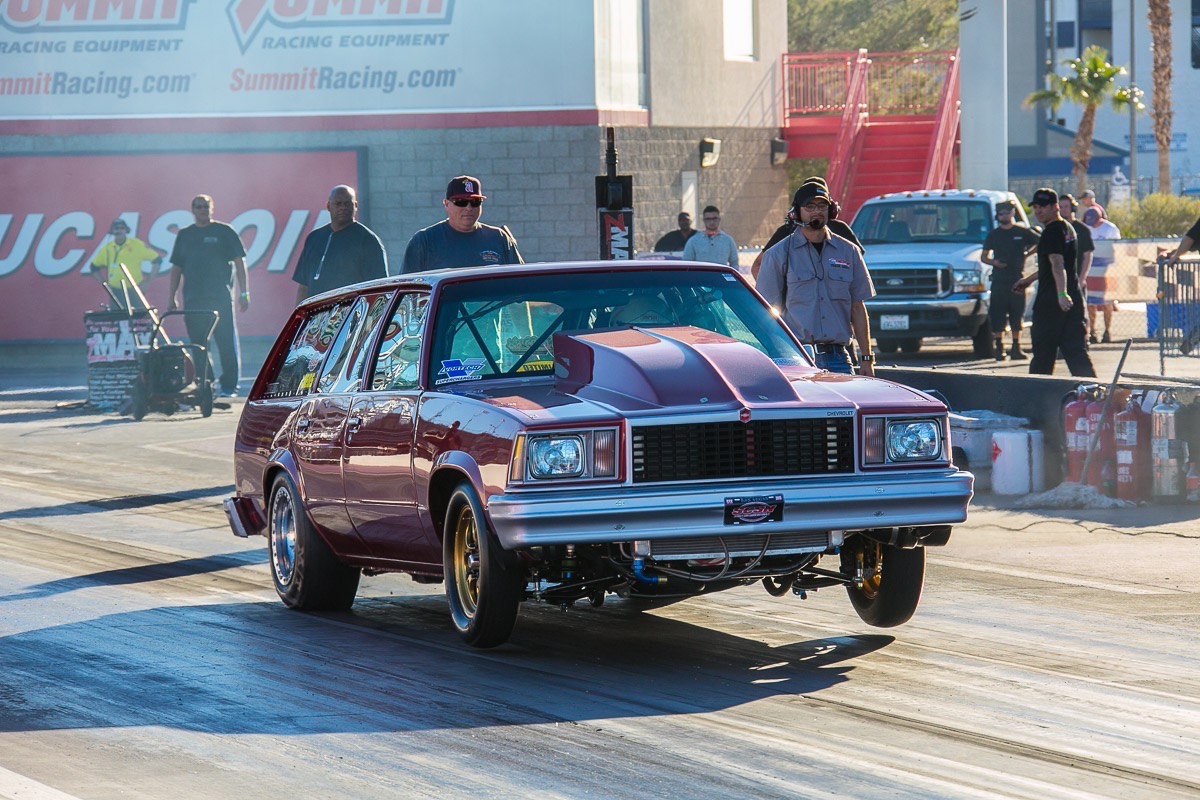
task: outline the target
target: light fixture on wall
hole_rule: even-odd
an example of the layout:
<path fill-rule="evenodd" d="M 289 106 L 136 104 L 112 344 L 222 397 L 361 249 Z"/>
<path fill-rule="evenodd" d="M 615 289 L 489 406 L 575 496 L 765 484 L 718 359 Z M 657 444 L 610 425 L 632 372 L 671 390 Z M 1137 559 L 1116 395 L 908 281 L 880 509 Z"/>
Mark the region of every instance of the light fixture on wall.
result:
<path fill-rule="evenodd" d="M 716 164 L 720 156 L 721 140 L 710 138 L 703 138 L 700 143 L 700 164 L 702 168 L 710 167 Z"/>
<path fill-rule="evenodd" d="M 771 140 L 770 151 L 771 165 L 777 167 L 785 165 L 788 159 L 789 152 L 788 143 L 785 139 L 779 138 L 774 138 Z"/>

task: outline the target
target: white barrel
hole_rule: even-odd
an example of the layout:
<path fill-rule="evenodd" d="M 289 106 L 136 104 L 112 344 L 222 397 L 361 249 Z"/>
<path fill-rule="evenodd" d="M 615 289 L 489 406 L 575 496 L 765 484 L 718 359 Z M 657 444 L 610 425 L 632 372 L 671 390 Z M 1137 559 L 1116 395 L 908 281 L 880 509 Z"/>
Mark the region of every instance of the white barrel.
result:
<path fill-rule="evenodd" d="M 1029 454 L 1031 483 L 1031 491 L 1036 493 L 1045 491 L 1044 448 L 1044 433 L 1038 429 L 1028 431 L 1030 453 Z"/>
<path fill-rule="evenodd" d="M 1028 431 L 1015 430 L 993 432 L 993 452 L 992 491 L 997 494 L 1010 495 L 1026 494 L 1030 492 L 1032 475 L 1030 438 Z"/>

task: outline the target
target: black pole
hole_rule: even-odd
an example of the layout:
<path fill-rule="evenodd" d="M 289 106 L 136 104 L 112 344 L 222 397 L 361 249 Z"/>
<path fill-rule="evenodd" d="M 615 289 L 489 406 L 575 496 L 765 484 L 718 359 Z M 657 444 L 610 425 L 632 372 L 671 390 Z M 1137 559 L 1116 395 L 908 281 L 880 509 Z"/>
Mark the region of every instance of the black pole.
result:
<path fill-rule="evenodd" d="M 618 155 L 615 143 L 615 129 L 611 126 L 606 129 L 607 142 L 605 155 L 606 175 L 596 176 L 596 202 L 598 213 L 601 260 L 631 260 L 634 256 L 633 233 L 632 176 L 617 174 Z"/>

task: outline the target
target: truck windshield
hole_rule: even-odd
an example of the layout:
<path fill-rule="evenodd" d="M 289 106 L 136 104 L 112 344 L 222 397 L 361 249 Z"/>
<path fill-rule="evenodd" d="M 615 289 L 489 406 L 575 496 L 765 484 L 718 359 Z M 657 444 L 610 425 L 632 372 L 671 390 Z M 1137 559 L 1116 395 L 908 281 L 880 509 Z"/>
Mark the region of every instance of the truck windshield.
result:
<path fill-rule="evenodd" d="M 971 244 L 982 244 L 993 225 L 990 204 L 984 200 L 945 200 L 937 198 L 908 198 L 894 202 L 884 202 L 867 205 L 856 215 L 852 228 L 864 244 L 899 244 L 925 242 L 941 242 Z"/>

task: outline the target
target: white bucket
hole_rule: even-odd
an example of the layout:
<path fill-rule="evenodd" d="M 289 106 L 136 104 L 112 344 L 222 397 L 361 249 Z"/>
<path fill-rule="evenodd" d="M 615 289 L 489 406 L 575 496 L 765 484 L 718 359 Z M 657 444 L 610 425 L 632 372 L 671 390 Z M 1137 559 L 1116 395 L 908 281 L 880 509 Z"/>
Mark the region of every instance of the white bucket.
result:
<path fill-rule="evenodd" d="M 1044 487 L 1044 472 L 1042 462 L 1044 440 L 1041 431 L 1012 430 L 1008 431 L 995 431 L 992 435 L 993 439 L 992 490 L 997 494 L 1012 495 L 1027 494 L 1031 491 L 1042 491 Z"/>

